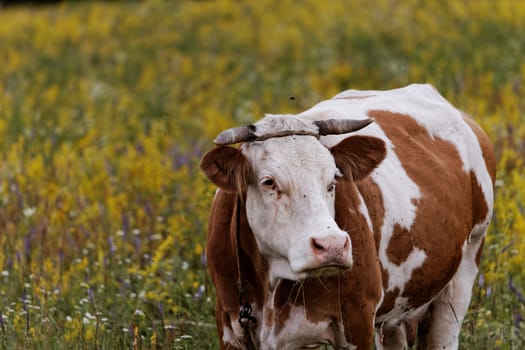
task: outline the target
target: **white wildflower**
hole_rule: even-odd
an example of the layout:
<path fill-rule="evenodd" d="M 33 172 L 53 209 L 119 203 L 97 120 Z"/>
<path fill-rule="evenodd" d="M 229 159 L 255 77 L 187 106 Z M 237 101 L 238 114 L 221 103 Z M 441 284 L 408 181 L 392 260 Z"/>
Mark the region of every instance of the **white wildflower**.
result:
<path fill-rule="evenodd" d="M 23 215 L 26 217 L 30 217 L 35 214 L 36 210 L 36 208 L 34 207 L 29 207 L 24 209 L 23 210 Z"/>
<path fill-rule="evenodd" d="M 139 316 L 145 316 L 144 312 L 142 310 L 138 309 L 137 308 L 134 312 L 134 315 Z"/>
<path fill-rule="evenodd" d="M 155 241 L 160 240 L 162 239 L 162 235 L 157 233 L 158 234 L 153 234 L 149 236 L 149 240 L 151 241 Z"/>

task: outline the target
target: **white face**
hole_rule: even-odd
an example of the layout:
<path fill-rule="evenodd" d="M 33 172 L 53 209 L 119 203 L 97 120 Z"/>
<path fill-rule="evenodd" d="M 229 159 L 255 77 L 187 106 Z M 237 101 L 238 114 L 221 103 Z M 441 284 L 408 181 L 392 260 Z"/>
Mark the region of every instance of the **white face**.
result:
<path fill-rule="evenodd" d="M 335 187 L 338 173 L 332 153 L 313 136 L 289 136 L 269 139 L 263 142 L 246 143 L 242 146 L 242 151 L 251 164 L 253 176 L 250 181 L 247 191 L 246 206 L 249 225 L 254 233 L 261 253 L 270 261 L 270 280 L 275 282 L 278 277 L 294 280 L 327 275 L 352 266 L 351 242 L 348 234 L 337 226 L 334 216 Z"/>

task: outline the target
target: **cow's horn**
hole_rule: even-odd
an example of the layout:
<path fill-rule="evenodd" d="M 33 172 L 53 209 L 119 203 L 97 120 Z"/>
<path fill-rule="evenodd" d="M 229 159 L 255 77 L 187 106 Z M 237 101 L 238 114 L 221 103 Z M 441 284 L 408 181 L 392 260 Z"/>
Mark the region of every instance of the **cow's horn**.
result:
<path fill-rule="evenodd" d="M 246 126 L 231 128 L 221 132 L 215 139 L 213 142 L 217 145 L 222 146 L 253 140 L 256 136 L 252 133 L 255 131 L 255 126 L 251 125 Z"/>
<path fill-rule="evenodd" d="M 351 132 L 356 131 L 363 128 L 368 125 L 375 120 L 368 118 L 363 120 L 345 119 L 334 119 L 314 121 L 314 124 L 319 127 L 319 135 L 342 134 Z"/>

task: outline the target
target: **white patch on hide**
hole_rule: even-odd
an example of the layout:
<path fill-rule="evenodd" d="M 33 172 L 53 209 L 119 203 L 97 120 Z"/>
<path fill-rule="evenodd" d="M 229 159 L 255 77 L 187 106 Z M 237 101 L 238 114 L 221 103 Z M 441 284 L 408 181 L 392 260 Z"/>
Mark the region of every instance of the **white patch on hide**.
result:
<path fill-rule="evenodd" d="M 373 227 L 369 214 L 368 209 L 365 204 L 365 202 L 361 194 L 361 193 L 358 192 L 359 202 L 360 200 L 358 211 L 362 214 L 366 221 L 371 233 L 373 234 Z"/>
<path fill-rule="evenodd" d="M 355 349 L 355 347 L 346 341 L 344 334 L 344 328 L 342 324 L 335 325 L 335 330 L 329 319 L 315 323 L 307 320 L 305 308 L 301 306 L 293 306 L 290 312 L 289 316 L 281 330 L 277 333 L 274 323 L 269 327 L 263 326 L 260 337 L 261 341 L 260 350 L 312 348 L 326 344 L 337 345 L 337 349 L 348 350 Z"/>
<path fill-rule="evenodd" d="M 222 341 L 226 344 L 231 344 L 233 347 L 242 349 L 243 347 L 239 341 L 239 338 L 235 335 L 233 331 L 228 325 L 224 325 L 223 330 L 223 334 Z"/>

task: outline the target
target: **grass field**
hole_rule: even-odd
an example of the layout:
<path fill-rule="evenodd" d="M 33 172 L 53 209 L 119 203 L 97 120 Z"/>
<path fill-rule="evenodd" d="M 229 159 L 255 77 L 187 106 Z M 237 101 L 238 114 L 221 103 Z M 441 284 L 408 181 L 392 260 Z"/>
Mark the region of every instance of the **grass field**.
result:
<path fill-rule="evenodd" d="M 201 154 L 212 147 L 211 140 L 224 128 L 257 120 L 265 113 L 296 113 L 345 89 L 388 89 L 414 82 L 431 82 L 454 104 L 472 115 L 485 129 L 495 144 L 498 160 L 498 177 L 494 219 L 488 236 L 469 314 L 463 326 L 461 349 L 525 349 L 525 99 L 525 3 L 520 1 L 396 1 L 392 0 L 320 1 L 261 0 L 254 2 L 71 2 L 53 6 L 0 8 L 0 349 L 216 349 L 217 345 L 213 313 L 214 292 L 207 275 L 203 250 L 208 209 L 215 189 L 197 169 Z"/>

